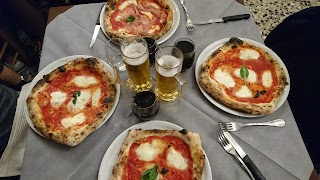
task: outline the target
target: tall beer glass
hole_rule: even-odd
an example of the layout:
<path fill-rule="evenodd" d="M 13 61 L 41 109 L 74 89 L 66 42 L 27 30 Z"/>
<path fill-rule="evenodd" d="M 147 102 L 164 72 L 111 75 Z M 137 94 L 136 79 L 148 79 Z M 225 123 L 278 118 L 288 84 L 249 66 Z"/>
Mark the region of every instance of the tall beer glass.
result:
<path fill-rule="evenodd" d="M 155 92 L 158 98 L 164 101 L 170 102 L 175 100 L 182 94 L 182 90 L 184 87 L 186 82 L 180 74 L 182 67 L 183 59 L 183 55 L 181 51 L 177 48 L 173 46 L 167 46 L 160 48 L 157 52 L 155 56 L 156 66 L 156 87 Z"/>
<path fill-rule="evenodd" d="M 146 41 L 141 37 L 131 37 L 124 39 L 121 43 L 121 52 L 126 68 L 129 78 L 127 81 L 127 85 L 129 86 L 132 91 L 137 92 L 148 90 L 152 87 L 152 82 L 150 72 L 150 66 L 148 49 L 148 45 Z"/>

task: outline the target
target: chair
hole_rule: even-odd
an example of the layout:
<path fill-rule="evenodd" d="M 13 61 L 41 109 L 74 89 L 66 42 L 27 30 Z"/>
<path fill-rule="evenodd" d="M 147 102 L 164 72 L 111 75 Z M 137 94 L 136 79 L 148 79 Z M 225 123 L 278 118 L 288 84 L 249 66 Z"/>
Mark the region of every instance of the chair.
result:
<path fill-rule="evenodd" d="M 320 94 L 318 90 L 320 79 L 320 7 L 313 7 L 298 12 L 288 17 L 274 29 L 270 33 L 266 38 L 265 44 L 278 54 L 285 64 L 289 73 L 291 82 L 290 91 L 288 98 L 289 103 L 296 121 L 301 134 L 314 165 L 318 173 L 320 172 L 320 143 L 319 134 L 320 126 L 319 110 Z"/>

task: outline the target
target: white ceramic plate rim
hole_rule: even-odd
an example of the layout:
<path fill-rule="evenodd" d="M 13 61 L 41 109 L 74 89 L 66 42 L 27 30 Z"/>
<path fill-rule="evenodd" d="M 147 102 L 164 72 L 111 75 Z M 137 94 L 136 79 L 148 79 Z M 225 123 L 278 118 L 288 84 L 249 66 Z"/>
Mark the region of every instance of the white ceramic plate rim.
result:
<path fill-rule="evenodd" d="M 198 58 L 196 64 L 195 71 L 195 75 L 198 86 L 205 97 L 213 104 L 222 110 L 234 115 L 242 117 L 259 117 L 264 115 L 254 115 L 234 110 L 218 102 L 211 97 L 202 87 L 199 83 L 199 73 L 202 65 L 214 51 L 224 44 L 229 41 L 230 38 L 225 38 L 214 42 L 206 47 L 201 53 Z M 240 39 L 263 49 L 267 52 L 274 58 L 276 59 L 284 70 L 285 74 L 286 75 L 288 84 L 286 85 L 284 90 L 280 97 L 280 98 L 276 106 L 275 111 L 284 103 L 288 96 L 290 89 L 290 79 L 289 74 L 285 65 L 279 56 L 269 48 L 266 46 L 256 41 L 249 39 L 244 38 L 240 38 Z"/>
<path fill-rule="evenodd" d="M 99 170 L 98 179 L 99 180 L 108 180 L 111 178 L 113 167 L 116 162 L 118 158 L 118 153 L 121 149 L 122 145 L 126 138 L 128 134 L 128 130 L 131 129 L 163 129 L 178 130 L 182 130 L 183 128 L 175 124 L 169 122 L 158 120 L 153 120 L 145 122 L 144 122 L 137 124 L 134 125 L 122 132 L 111 144 L 105 153 L 101 162 Z M 203 174 L 203 180 L 212 180 L 212 174 L 210 164 L 206 154 L 204 151 L 205 157 L 205 162 Z"/>
<path fill-rule="evenodd" d="M 180 22 L 180 12 L 178 7 L 174 0 L 168 0 L 173 8 L 173 21 L 172 26 L 168 32 L 163 36 L 157 40 L 156 41 L 159 45 L 166 41 L 167 40 L 174 34 L 178 27 Z M 110 39 L 107 34 L 104 27 L 104 14 L 106 6 L 106 4 L 105 4 L 102 9 L 100 13 L 100 23 L 102 31 L 105 35 L 107 37 Z"/>
<path fill-rule="evenodd" d="M 92 57 L 94 56 L 82 55 L 72 55 L 74 56 L 70 56 L 64 57 L 53 62 L 40 71 L 34 78 L 26 91 L 24 103 L 24 111 L 27 122 L 32 129 L 38 134 L 43 137 L 45 137 L 40 131 L 36 129 L 31 119 L 30 118 L 28 108 L 26 101 L 27 97 L 31 93 L 32 89 L 39 80 L 43 78 L 43 76 L 48 74 L 60 66 L 61 66 L 69 62 L 78 58 L 87 58 Z M 111 116 L 115 110 L 119 101 L 120 95 L 120 86 L 117 82 L 116 87 L 117 92 L 115 98 L 115 102 L 112 108 L 104 120 L 97 129 L 101 127 Z M 101 59 L 97 58 L 98 59 L 99 59 L 110 73 L 112 76 L 113 74 L 113 68 Z"/>

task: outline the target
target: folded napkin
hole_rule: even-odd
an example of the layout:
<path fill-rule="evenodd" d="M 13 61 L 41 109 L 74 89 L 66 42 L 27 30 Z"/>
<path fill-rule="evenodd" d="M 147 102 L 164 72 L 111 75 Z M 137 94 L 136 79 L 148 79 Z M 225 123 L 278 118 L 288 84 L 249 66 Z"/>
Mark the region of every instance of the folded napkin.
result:
<path fill-rule="evenodd" d="M 23 160 L 25 148 L 26 137 L 28 126 L 27 122 L 25 118 L 24 107 L 25 102 L 24 104 L 26 94 L 25 93 L 29 85 L 30 84 L 27 84 L 22 87 L 19 97 L 17 101 L 17 105 L 13 123 L 11 132 L 7 147 L 1 157 L 0 162 L 0 177 L 4 177 L 20 175 L 21 168 Z"/>

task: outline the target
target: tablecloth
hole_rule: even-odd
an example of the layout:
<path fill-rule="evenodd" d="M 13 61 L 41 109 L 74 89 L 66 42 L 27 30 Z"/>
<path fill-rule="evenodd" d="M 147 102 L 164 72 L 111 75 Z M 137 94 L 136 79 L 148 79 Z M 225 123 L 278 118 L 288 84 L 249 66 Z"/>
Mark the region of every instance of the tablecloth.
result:
<path fill-rule="evenodd" d="M 235 116 L 221 110 L 208 101 L 200 91 L 195 79 L 194 66 L 183 74 L 188 81 L 188 89 L 182 98 L 173 103 L 162 103 L 158 114 L 154 119 L 162 120 L 174 123 L 187 129 L 200 134 L 204 149 L 210 162 L 213 179 L 223 180 L 250 179 L 234 157 L 226 153 L 218 142 L 216 132 L 218 121 L 258 122 L 281 118 L 285 120 L 287 125 L 283 128 L 265 127 L 258 127 L 244 128 L 236 132 L 232 133 L 236 140 L 251 158 L 267 179 L 277 180 L 308 179 L 313 169 L 313 165 L 306 149 L 287 101 L 275 112 L 267 116 L 254 118 L 247 118 Z M 120 101 L 117 108 L 109 120 L 101 127 L 89 136 L 80 144 L 73 148 L 55 143 L 38 135 L 30 127 L 28 131 L 26 148 L 21 175 L 21 179 L 97 179 L 99 169 L 102 157 L 114 139 L 122 132 L 129 127 L 141 121 L 132 114 L 130 104 L 132 97 L 132 93 L 127 87 L 121 87 Z M 100 30 L 97 40 L 91 50 L 89 46 L 94 28 L 102 4 L 88 4 L 75 6 L 57 17 L 47 26 L 45 35 L 39 70 L 58 59 L 66 56 L 83 54 L 92 55 L 105 60 L 104 43 L 107 39 Z M 159 46 L 172 45 L 178 38 L 185 37 L 191 38 L 196 43 L 196 59 L 203 49 L 213 42 L 223 38 L 236 36 L 250 39 L 264 43 L 252 17 L 248 20 L 237 21 L 233 22 L 196 26 L 196 33 L 190 34 L 185 27 L 185 16 L 179 1 L 175 0 L 180 10 L 180 23 L 176 32 L 165 42 Z M 206 19 L 249 12 L 245 7 L 232 0 L 204 0 L 200 1 L 188 1 L 187 5 L 193 20 Z"/>

